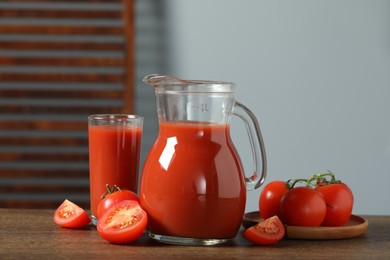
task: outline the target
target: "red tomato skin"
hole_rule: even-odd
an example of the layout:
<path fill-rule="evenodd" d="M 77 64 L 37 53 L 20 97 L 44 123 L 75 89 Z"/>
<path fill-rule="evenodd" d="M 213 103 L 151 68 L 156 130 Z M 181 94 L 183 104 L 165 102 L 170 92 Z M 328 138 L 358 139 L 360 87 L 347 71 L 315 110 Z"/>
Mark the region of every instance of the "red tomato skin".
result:
<path fill-rule="evenodd" d="M 95 216 L 99 219 L 102 215 L 103 213 L 109 209 L 116 203 L 125 200 L 134 200 L 138 202 L 139 204 L 139 198 L 136 193 L 133 192 L 129 190 L 119 190 L 121 191 L 116 191 L 107 195 L 98 205 L 97 212 L 97 216 Z"/>
<path fill-rule="evenodd" d="M 124 200 L 115 204 L 109 209 L 104 213 L 98 221 L 97 228 L 99 235 L 103 238 L 112 243 L 121 244 L 130 243 L 136 240 L 142 236 L 147 226 L 147 222 L 148 220 L 146 212 L 142 209 L 137 201 L 133 200 Z M 131 222 L 126 224 L 126 221 Z"/>
<path fill-rule="evenodd" d="M 287 225 L 298 226 L 320 226 L 324 219 L 326 214 L 326 204 L 324 199 L 318 192 L 311 188 L 307 187 L 297 187 L 288 191 L 282 198 L 280 206 L 280 216 L 283 223 Z"/>
<path fill-rule="evenodd" d="M 349 220 L 352 213 L 354 201 L 354 197 L 352 192 L 346 184 L 342 183 L 333 183 L 335 184 L 323 185 L 317 185 L 316 189 L 323 197 L 326 203 L 327 207 L 326 215 L 321 225 L 324 226 L 342 226 L 346 224 Z"/>
<path fill-rule="evenodd" d="M 54 214 L 53 219 L 55 223 L 65 228 L 80 228 L 85 226 L 89 224 L 91 220 L 86 211 L 74 203 L 66 199 L 65 199 L 63 203 L 57 208 Z"/>
<path fill-rule="evenodd" d="M 275 243 L 279 241 L 283 238 L 285 234 L 285 230 L 283 224 L 276 215 L 261 221 L 257 224 L 247 229 L 243 232 L 243 236 L 249 241 L 255 244 L 262 245 L 270 245 Z"/>
<path fill-rule="evenodd" d="M 260 195 L 259 202 L 259 208 L 261 215 L 264 219 L 267 219 L 275 215 L 279 215 L 279 211 L 281 199 L 283 196 L 288 190 L 284 181 L 278 180 L 269 183 L 264 187 Z"/>

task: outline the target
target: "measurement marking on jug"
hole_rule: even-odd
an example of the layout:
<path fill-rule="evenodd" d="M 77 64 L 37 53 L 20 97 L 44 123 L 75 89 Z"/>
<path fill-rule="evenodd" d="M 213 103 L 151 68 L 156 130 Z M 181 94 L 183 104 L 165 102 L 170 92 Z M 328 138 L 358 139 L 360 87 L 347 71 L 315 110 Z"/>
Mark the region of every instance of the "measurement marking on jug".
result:
<path fill-rule="evenodd" d="M 202 112 L 209 112 L 208 106 L 207 103 L 203 103 L 199 105 L 195 105 L 191 106 L 192 109 L 196 109 L 201 111 Z"/>

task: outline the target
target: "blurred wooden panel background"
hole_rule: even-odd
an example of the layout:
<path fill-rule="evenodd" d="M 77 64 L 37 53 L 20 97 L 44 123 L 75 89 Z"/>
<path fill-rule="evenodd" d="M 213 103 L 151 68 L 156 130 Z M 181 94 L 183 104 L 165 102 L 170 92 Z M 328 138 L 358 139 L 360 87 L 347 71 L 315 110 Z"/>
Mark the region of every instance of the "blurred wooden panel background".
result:
<path fill-rule="evenodd" d="M 134 3 L 130 0 L 101 1 L 95 0 L 65 1 L 1 1 L 0 6 L 0 178 L 0 207 L 56 208 L 66 197 L 85 208 L 89 208 L 89 179 L 87 115 L 97 113 L 134 113 L 134 44 L 135 40 L 134 15 Z"/>
<path fill-rule="evenodd" d="M 163 73 L 165 69 L 164 34 L 163 25 L 164 12 L 160 1 L 148 0 L 137 1 L 123 0 L 12 0 L 0 2 L 0 207 L 45 208 L 56 208 L 66 197 L 85 208 L 89 208 L 89 176 L 87 118 L 88 114 L 105 113 L 137 113 L 145 116 L 142 154 L 143 161 L 158 131 L 153 90 L 140 84 L 143 76 L 150 73 Z"/>

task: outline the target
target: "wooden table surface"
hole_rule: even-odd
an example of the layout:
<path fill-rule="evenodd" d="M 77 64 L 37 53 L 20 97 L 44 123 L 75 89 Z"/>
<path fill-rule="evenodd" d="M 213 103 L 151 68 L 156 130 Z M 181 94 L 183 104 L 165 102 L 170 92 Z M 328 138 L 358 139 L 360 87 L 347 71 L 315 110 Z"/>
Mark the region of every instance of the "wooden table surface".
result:
<path fill-rule="evenodd" d="M 52 220 L 54 210 L 12 209 L 0 209 L 0 259 L 72 259 L 76 260 L 85 259 L 172 259 L 176 258 L 187 259 L 195 258 L 202 259 L 286 259 L 390 259 L 390 216 L 365 216 L 369 223 L 368 229 L 365 234 L 355 238 L 338 240 L 324 240 L 318 241 L 285 239 L 272 246 L 255 246 L 246 241 L 240 231 L 235 239 L 226 244 L 215 246 L 179 246 L 163 244 L 150 239 L 146 234 L 134 243 L 123 245 L 117 245 L 111 244 L 99 237 L 95 227 L 90 225 L 83 229 L 72 230 L 59 227 Z"/>

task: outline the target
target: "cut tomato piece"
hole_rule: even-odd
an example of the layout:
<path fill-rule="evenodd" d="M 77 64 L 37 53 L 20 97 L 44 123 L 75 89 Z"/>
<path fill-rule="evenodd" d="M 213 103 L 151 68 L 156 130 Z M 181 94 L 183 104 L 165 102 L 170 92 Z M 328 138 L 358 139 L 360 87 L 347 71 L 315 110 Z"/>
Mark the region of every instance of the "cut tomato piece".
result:
<path fill-rule="evenodd" d="M 125 200 L 119 202 L 115 204 L 103 214 L 99 220 L 98 219 L 97 230 L 101 237 L 113 243 L 129 243 L 134 241 L 138 239 L 144 232 L 146 228 L 147 224 L 147 216 L 146 212 L 142 209 L 137 201 L 133 200 Z"/>
<path fill-rule="evenodd" d="M 243 236 L 248 240 L 253 243 L 261 245 L 268 245 L 273 244 L 279 241 L 283 238 L 285 234 L 285 230 L 283 224 L 277 216 L 273 216 L 269 218 L 261 221 L 257 224 L 247 229 L 243 232 Z"/>
<path fill-rule="evenodd" d="M 66 199 L 65 200 L 57 209 L 54 214 L 53 218 L 55 223 L 63 227 L 68 228 L 80 228 L 90 223 L 90 218 L 86 212 L 86 211 L 74 203 Z"/>

